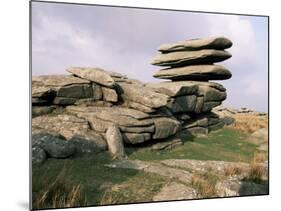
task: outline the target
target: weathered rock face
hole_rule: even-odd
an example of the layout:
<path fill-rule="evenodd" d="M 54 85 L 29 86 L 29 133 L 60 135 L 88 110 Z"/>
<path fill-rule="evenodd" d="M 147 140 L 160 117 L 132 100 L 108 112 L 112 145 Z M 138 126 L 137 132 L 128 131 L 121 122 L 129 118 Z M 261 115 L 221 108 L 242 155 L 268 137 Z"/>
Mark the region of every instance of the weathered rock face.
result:
<path fill-rule="evenodd" d="M 124 75 L 98 68 L 86 67 L 75 67 L 66 69 L 73 75 L 33 76 L 32 81 L 32 131 L 33 135 L 40 134 L 44 139 L 43 144 L 34 149 L 34 162 L 43 162 L 45 152 L 46 156 L 61 157 L 67 157 L 73 154 L 97 153 L 108 149 L 114 157 L 125 157 L 123 144 L 137 144 L 145 142 L 160 142 L 158 148 L 167 148 L 182 144 L 178 141 L 166 143 L 170 138 L 175 137 L 181 132 L 196 135 L 206 135 L 211 131 L 219 129 L 229 122 L 228 120 L 221 120 L 218 115 L 214 115 L 211 111 L 226 99 L 226 89 L 221 85 L 208 80 L 230 79 L 231 74 L 226 68 L 211 63 L 222 61 L 232 56 L 223 49 L 229 48 L 232 44 L 228 39 L 221 37 L 216 38 L 198 39 L 160 46 L 159 50 L 161 54 L 157 56 L 152 63 L 161 66 L 171 66 L 166 69 L 158 71 L 154 77 L 173 80 L 164 82 L 146 84 L 134 79 L 129 79 Z M 43 134 L 58 134 L 56 135 L 47 135 Z M 57 148 L 58 152 L 52 148 Z"/>
<path fill-rule="evenodd" d="M 194 39 L 183 41 L 173 44 L 164 44 L 159 47 L 159 51 L 164 53 L 177 51 L 181 51 L 185 50 L 186 51 L 190 51 L 204 49 L 214 49 L 221 50 L 229 48 L 232 46 L 232 42 L 228 39 L 224 37 L 209 37 L 211 38 L 201 39 Z"/>

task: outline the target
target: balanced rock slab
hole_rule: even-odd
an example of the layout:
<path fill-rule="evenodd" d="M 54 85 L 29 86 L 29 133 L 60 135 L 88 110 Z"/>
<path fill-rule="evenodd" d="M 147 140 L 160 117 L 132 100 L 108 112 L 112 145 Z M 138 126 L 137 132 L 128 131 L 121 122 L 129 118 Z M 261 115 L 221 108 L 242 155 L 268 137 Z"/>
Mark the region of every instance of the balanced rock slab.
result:
<path fill-rule="evenodd" d="M 159 47 L 159 51 L 164 53 L 176 51 L 181 51 L 185 50 L 186 51 L 190 51 L 204 49 L 214 49 L 221 50 L 229 48 L 232 46 L 232 42 L 228 39 L 224 37 L 208 37 L 210 38 L 198 39 L 194 39 L 182 41 L 172 44 L 164 44 Z"/>
<path fill-rule="evenodd" d="M 191 51 L 185 51 L 173 52 L 165 54 L 159 54 L 152 60 L 151 64 L 161 66 L 166 66 L 179 67 L 187 65 L 204 64 L 209 64 L 223 61 L 231 57 L 230 53 L 226 51 L 221 50 L 203 49 L 205 50 Z"/>
<path fill-rule="evenodd" d="M 115 86 L 115 82 L 114 80 L 108 72 L 102 69 L 98 68 L 92 68 L 74 67 L 70 67 L 72 68 L 68 68 L 65 70 L 79 77 L 96 83 L 107 87 L 111 88 Z"/>
<path fill-rule="evenodd" d="M 201 80 L 205 81 L 212 80 L 223 80 L 231 78 L 232 75 L 230 71 L 223 67 L 218 65 L 193 65 L 189 66 L 175 68 L 171 68 L 165 69 L 158 71 L 156 74 L 152 75 L 156 78 L 165 79 L 170 79 L 174 81 L 189 80 Z"/>

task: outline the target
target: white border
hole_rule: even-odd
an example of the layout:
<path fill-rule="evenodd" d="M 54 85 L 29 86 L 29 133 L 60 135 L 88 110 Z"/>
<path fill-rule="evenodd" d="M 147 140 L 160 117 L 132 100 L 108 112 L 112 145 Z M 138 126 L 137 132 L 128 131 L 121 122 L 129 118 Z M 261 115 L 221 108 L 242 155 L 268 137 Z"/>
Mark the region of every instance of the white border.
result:
<path fill-rule="evenodd" d="M 1 210 L 28 210 L 28 204 L 29 181 L 28 166 L 29 110 L 29 50 L 29 40 L 28 33 L 29 21 L 28 0 L 10 0 L 1 3 L 0 21 L 1 31 L 0 47 L 1 59 L 1 80 L 0 84 L 1 88 L 1 143 L 0 159 L 1 165 L 1 184 L 0 188 Z M 281 105 L 280 104 L 279 83 L 280 78 L 279 61 L 280 60 L 279 51 L 281 34 L 279 21 L 281 20 L 279 8 L 274 2 L 269 0 L 265 1 L 235 0 L 236 1 L 222 0 L 215 0 L 211 1 L 201 0 L 186 1 L 178 0 L 169 1 L 167 0 L 144 0 L 140 1 L 132 0 L 74 0 L 67 0 L 67 2 L 92 3 L 97 4 L 160 8 L 218 12 L 270 15 L 270 39 L 271 43 L 270 48 L 270 89 L 271 93 L 270 110 L 270 120 L 271 124 L 270 133 L 270 139 L 271 143 L 270 147 L 271 159 L 270 167 L 271 173 L 270 184 L 270 196 L 258 197 L 249 197 L 226 199 L 219 199 L 192 201 L 143 204 L 99 207 L 78 209 L 66 209 L 69 210 L 113 210 L 117 211 L 130 210 L 138 211 L 146 209 L 177 210 L 226 210 L 230 211 L 235 210 L 266 210 L 271 208 L 280 207 L 279 199 L 280 177 L 280 159 L 279 154 L 281 149 L 280 145 L 281 141 L 278 131 L 280 124 L 279 118 Z"/>

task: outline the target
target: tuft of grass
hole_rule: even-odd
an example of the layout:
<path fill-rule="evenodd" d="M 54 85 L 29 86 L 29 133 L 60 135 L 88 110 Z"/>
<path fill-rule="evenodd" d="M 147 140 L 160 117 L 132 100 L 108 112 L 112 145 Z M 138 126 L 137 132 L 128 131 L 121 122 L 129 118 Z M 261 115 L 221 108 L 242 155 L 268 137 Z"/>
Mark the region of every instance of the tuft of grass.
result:
<path fill-rule="evenodd" d="M 250 164 L 250 169 L 248 177 L 246 178 L 248 181 L 252 181 L 256 183 L 261 183 L 263 182 L 263 178 L 264 172 L 265 171 L 264 167 L 262 163 L 263 162 L 266 160 L 265 154 L 263 153 L 257 153 L 253 158 L 253 159 Z"/>
<path fill-rule="evenodd" d="M 263 162 L 267 160 L 267 157 L 265 153 L 256 153 L 253 158 L 251 162 L 250 163 L 250 167 L 249 172 L 246 178 L 243 179 L 246 181 L 250 181 L 255 183 L 262 184 L 267 181 L 264 181 L 264 176 L 265 168 L 263 164 Z"/>
<path fill-rule="evenodd" d="M 80 183 L 79 185 L 73 184 L 67 180 L 66 175 L 66 170 L 62 169 L 60 173 L 57 176 L 54 181 L 50 181 L 50 179 L 45 177 L 42 179 L 39 193 L 35 194 L 32 201 L 33 209 L 58 208 L 70 207 L 83 206 L 87 206 L 86 197 L 82 193 L 81 187 Z"/>
<path fill-rule="evenodd" d="M 205 198 L 216 197 L 216 184 L 219 179 L 218 176 L 211 172 L 209 172 L 204 174 L 194 173 L 192 176 L 191 185 L 198 191 L 199 195 L 199 197 Z"/>
<path fill-rule="evenodd" d="M 245 169 L 241 168 L 243 167 L 231 165 L 229 167 L 228 165 L 225 169 L 224 167 L 224 174 L 225 176 L 229 176 L 238 175 L 242 173 Z"/>

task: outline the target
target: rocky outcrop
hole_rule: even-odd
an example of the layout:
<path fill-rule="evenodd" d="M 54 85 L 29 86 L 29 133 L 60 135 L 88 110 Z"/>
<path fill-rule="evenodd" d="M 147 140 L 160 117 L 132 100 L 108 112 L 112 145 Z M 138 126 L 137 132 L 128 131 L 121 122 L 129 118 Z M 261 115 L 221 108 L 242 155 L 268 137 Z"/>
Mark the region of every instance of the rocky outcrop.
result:
<path fill-rule="evenodd" d="M 164 142 L 183 131 L 187 131 L 194 135 L 206 135 L 211 131 L 219 129 L 225 124 L 218 115 L 213 114 L 211 110 L 221 104 L 226 98 L 226 90 L 222 85 L 208 80 L 228 79 L 232 75 L 226 68 L 211 63 L 225 60 L 232 56 L 224 50 L 233 44 L 227 38 L 214 38 L 191 40 L 178 43 L 160 46 L 159 50 L 161 54 L 156 57 L 152 63 L 161 66 L 171 66 L 153 75 L 158 78 L 168 79 L 172 81 L 145 84 L 139 81 L 114 72 L 92 67 L 73 67 L 66 70 L 72 75 L 32 76 L 32 131 L 34 135 L 49 133 L 62 135 L 64 142 L 72 145 L 75 153 L 79 154 L 100 152 L 108 149 L 113 156 L 124 157 L 123 144 L 137 144 L 145 142 Z M 176 141 L 157 148 L 170 148 L 183 142 Z M 51 152 L 41 147 L 48 154 L 56 158 L 56 153 Z M 34 149 L 34 154 L 40 155 L 40 149 Z M 68 157 L 64 155 L 58 157 Z"/>

